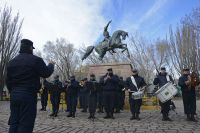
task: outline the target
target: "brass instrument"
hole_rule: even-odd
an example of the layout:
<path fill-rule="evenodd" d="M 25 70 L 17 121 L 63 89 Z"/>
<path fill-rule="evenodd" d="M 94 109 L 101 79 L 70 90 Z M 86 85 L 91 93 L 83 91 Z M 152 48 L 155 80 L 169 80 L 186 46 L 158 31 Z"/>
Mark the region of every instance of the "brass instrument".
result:
<path fill-rule="evenodd" d="M 39 91 L 41 95 L 43 94 L 44 86 L 44 81 L 42 81 L 40 90 Z"/>
<path fill-rule="evenodd" d="M 82 87 L 84 86 L 85 82 L 84 81 L 80 81 L 79 85 Z"/>
<path fill-rule="evenodd" d="M 193 72 L 188 76 L 189 85 L 189 89 L 190 89 L 194 88 L 199 85 L 200 81 L 199 79 L 199 75 L 197 73 Z"/>

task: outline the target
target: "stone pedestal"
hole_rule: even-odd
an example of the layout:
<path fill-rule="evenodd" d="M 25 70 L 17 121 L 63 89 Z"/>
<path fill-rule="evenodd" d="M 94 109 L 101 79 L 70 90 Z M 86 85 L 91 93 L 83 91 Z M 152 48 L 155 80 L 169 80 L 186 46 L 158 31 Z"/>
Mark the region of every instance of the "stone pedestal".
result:
<path fill-rule="evenodd" d="M 132 65 L 127 63 L 116 63 L 112 64 L 106 64 L 90 65 L 89 67 L 88 76 L 88 78 L 91 73 L 92 75 L 92 73 L 96 75 L 96 79 L 99 80 L 101 76 L 105 75 L 107 73 L 107 69 L 110 68 L 114 69 L 113 70 L 113 73 L 119 76 L 119 77 L 123 77 L 124 80 L 131 75 L 131 73 Z"/>

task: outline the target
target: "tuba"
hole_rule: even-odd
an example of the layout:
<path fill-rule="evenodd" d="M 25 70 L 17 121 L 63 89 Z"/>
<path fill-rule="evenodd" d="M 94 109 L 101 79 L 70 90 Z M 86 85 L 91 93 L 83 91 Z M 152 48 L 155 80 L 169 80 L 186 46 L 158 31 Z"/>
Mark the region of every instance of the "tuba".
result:
<path fill-rule="evenodd" d="M 197 86 L 198 86 L 200 82 L 199 75 L 193 71 L 188 77 L 189 81 L 190 81 L 189 88 L 189 89 L 193 89 Z"/>

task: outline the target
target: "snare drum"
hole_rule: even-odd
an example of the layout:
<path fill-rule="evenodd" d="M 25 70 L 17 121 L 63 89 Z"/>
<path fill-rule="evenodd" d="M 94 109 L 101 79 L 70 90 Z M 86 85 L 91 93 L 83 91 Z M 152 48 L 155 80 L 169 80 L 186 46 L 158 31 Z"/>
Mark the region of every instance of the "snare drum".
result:
<path fill-rule="evenodd" d="M 177 93 L 178 92 L 176 88 L 173 84 L 169 82 L 170 83 L 167 83 L 157 91 L 155 93 L 160 101 L 163 103 L 164 103 L 173 98 Z"/>
<path fill-rule="evenodd" d="M 133 92 L 132 94 L 132 98 L 135 100 L 139 99 L 143 99 L 142 98 L 144 94 L 144 92 L 142 91 L 136 91 L 138 92 Z"/>

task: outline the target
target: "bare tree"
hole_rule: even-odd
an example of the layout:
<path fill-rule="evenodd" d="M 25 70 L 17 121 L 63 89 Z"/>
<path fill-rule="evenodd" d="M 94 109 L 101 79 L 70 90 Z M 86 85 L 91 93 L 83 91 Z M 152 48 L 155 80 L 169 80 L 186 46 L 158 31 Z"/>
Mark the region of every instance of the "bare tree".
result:
<path fill-rule="evenodd" d="M 176 32 L 173 32 L 171 28 L 170 30 L 169 47 L 168 53 L 169 51 L 169 56 L 173 65 L 176 70 L 178 74 L 181 74 L 181 70 L 185 67 L 191 68 L 192 70 L 198 72 L 199 66 L 199 53 L 199 35 L 197 31 L 196 33 L 192 26 L 182 23 L 183 24 L 178 27 L 177 28 Z"/>
<path fill-rule="evenodd" d="M 168 57 L 167 51 L 168 47 L 168 43 L 167 40 L 162 40 L 158 39 L 155 43 L 154 45 L 150 45 L 150 49 L 149 52 L 152 59 L 154 65 L 157 71 L 158 72 L 161 66 L 167 66 L 168 64 L 167 65 Z"/>
<path fill-rule="evenodd" d="M 135 36 L 131 38 L 130 43 L 130 47 L 129 49 L 131 56 L 130 60 L 132 65 L 139 70 L 140 74 L 140 75 L 144 77 L 147 83 L 151 83 L 152 79 L 154 76 L 152 72 L 153 72 L 155 68 L 152 60 L 151 55 L 152 53 L 151 48 L 149 44 L 143 37 L 137 35 L 133 35 Z"/>
<path fill-rule="evenodd" d="M 80 67 L 80 62 L 79 57 L 73 44 L 69 43 L 68 44 L 64 38 L 59 38 L 61 39 L 57 39 L 54 43 L 53 41 L 49 41 L 45 44 L 44 49 L 44 50 L 46 57 L 47 60 L 54 60 L 56 63 L 56 73 L 62 76 L 60 77 L 63 78 L 63 80 L 64 80 L 68 79 L 71 74 L 74 74 L 75 70 L 79 67 Z"/>
<path fill-rule="evenodd" d="M 0 96 L 2 100 L 3 89 L 5 84 L 6 70 L 7 63 L 8 63 L 10 59 L 11 59 L 17 54 L 18 50 L 19 42 L 21 38 L 21 32 L 20 34 L 22 24 L 22 20 L 19 19 L 19 14 L 15 15 L 17 16 L 12 17 L 12 8 L 10 7 L 5 6 L 5 7 L 0 9 Z"/>

